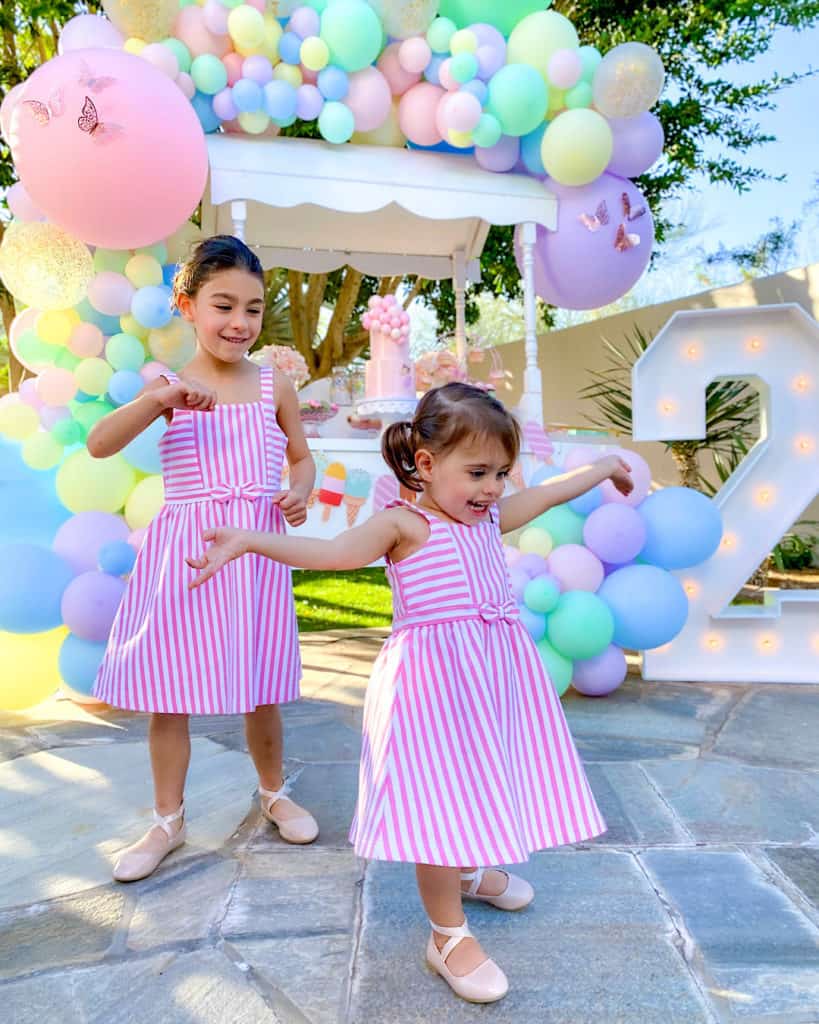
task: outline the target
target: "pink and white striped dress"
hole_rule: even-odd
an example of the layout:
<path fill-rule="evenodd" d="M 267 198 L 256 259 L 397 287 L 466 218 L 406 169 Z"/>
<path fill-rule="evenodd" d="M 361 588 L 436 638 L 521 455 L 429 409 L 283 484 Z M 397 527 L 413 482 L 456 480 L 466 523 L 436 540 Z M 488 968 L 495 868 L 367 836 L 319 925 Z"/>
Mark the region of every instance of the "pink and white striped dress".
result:
<path fill-rule="evenodd" d="M 419 551 L 387 569 L 394 597 L 394 630 L 376 661 L 366 695 L 358 807 L 350 835 L 357 854 L 365 858 L 446 866 L 486 865 L 522 862 L 539 849 L 578 842 L 606 831 L 557 697 L 530 636 L 522 626 L 511 590 L 498 523 L 487 522 L 472 526 L 450 523 L 415 508 L 429 522 L 430 538 Z"/>
<path fill-rule="evenodd" d="M 187 585 L 196 573 L 185 564 L 185 556 L 202 551 L 202 531 L 222 525 L 282 533 L 285 529 L 282 512 L 270 499 L 279 490 L 287 440 L 277 421 L 272 368 L 260 369 L 261 401 L 237 404 L 219 404 L 210 412 L 174 410 L 172 421 L 160 444 L 166 503 L 148 529 L 114 625 L 93 692 L 103 701 L 121 708 L 152 712 L 203 714 L 232 714 L 298 699 L 301 670 L 290 570 L 281 564 L 253 555 L 234 560 L 205 585 L 191 592 Z"/>

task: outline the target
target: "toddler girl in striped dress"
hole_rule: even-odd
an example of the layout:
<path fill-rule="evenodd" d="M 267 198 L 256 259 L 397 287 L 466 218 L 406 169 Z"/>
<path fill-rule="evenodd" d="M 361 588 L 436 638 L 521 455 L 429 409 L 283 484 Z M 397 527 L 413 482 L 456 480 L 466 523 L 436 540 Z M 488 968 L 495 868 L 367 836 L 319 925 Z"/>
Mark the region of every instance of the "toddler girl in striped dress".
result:
<path fill-rule="evenodd" d="M 330 541 L 217 528 L 203 534 L 210 547 L 188 564 L 202 571 L 191 585 L 197 588 L 233 559 L 251 553 L 309 569 L 350 570 L 385 557 L 394 600 L 393 631 L 376 661 L 366 696 L 358 807 L 350 836 L 360 857 L 415 863 L 419 892 L 431 924 L 426 961 L 461 998 L 490 1003 L 506 995 L 507 978 L 471 935 L 464 916 L 462 899 L 478 899 L 505 910 L 520 910 L 534 898 L 530 884 L 508 872 L 479 866 L 527 861 L 530 852 L 592 838 L 605 828 L 567 727 L 560 704 L 530 636 L 522 626 L 510 588 L 501 534 L 520 528 L 551 507 L 573 499 L 608 478 L 625 494 L 633 488 L 627 464 L 611 456 L 505 498 L 503 493 L 520 444 L 518 424 L 499 402 L 478 388 L 451 383 L 424 395 L 413 421 L 394 424 L 383 435 L 382 454 L 402 485 L 421 494 L 416 505 L 398 501 L 360 526 Z"/>
<path fill-rule="evenodd" d="M 282 773 L 282 724 L 277 704 L 298 699 L 301 670 L 289 568 L 257 557 L 233 565 L 212 590 L 191 592 L 185 557 L 206 528 L 229 526 L 284 534 L 286 521 L 295 526 L 303 522 L 316 471 L 302 429 L 295 390 L 286 378 L 245 358 L 261 332 L 265 285 L 261 265 L 255 254 L 236 238 L 220 235 L 202 242 L 175 276 L 174 295 L 180 314 L 196 328 L 196 352 L 179 376 L 168 371 L 146 386 L 138 398 L 101 419 L 89 434 L 88 448 L 93 457 L 113 456 L 161 416 L 169 423 L 160 445 L 166 503 L 148 529 L 116 619 L 94 689 L 101 700 L 122 708 L 151 713 L 149 737 L 155 796 L 154 825 L 142 839 L 122 852 L 114 868 L 114 879 L 127 882 L 150 875 L 165 856 L 185 841 L 183 791 L 190 755 L 188 715 L 244 714 L 248 746 L 258 773 L 262 812 L 288 842 L 309 843 L 319 832 L 313 817 L 285 796 Z M 290 491 L 279 491 L 284 456 L 290 464 Z"/>

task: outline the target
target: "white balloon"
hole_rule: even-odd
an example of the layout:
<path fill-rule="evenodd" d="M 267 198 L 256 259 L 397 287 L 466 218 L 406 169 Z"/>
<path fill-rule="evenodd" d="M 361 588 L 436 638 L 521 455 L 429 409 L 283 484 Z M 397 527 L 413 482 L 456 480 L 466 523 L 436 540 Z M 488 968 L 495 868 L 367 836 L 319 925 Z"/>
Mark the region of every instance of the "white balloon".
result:
<path fill-rule="evenodd" d="M 424 34 L 438 14 L 440 7 L 440 0 L 366 0 L 380 18 L 386 34 L 395 39 L 404 39 L 411 36 Z"/>
<path fill-rule="evenodd" d="M 632 117 L 649 110 L 657 101 L 663 89 L 665 74 L 662 62 L 655 50 L 643 43 L 629 42 L 617 46 L 605 55 L 595 71 L 593 82 L 593 96 L 595 108 L 607 117 L 625 118 Z"/>

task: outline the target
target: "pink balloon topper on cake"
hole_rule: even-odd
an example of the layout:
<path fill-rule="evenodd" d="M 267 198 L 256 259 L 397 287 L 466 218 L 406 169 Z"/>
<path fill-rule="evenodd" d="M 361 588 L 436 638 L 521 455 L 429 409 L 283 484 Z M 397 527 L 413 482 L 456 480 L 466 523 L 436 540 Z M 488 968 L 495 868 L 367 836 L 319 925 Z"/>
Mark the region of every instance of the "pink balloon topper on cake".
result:
<path fill-rule="evenodd" d="M 406 341 L 410 334 L 410 319 L 408 314 L 401 306 L 396 296 L 391 294 L 386 296 L 374 295 L 369 299 L 367 312 L 362 316 L 362 326 L 374 334 L 381 334 L 398 343 Z"/>

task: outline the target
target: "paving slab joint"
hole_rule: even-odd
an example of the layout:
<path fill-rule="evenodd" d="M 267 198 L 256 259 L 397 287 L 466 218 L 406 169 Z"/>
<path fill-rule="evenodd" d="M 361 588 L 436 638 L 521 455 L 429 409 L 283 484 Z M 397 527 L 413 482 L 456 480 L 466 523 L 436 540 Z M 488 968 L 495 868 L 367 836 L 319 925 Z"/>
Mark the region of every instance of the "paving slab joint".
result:
<path fill-rule="evenodd" d="M 755 847 L 741 847 L 738 851 L 747 858 L 767 881 L 784 895 L 815 928 L 819 929 L 819 907 L 815 906 L 795 882 L 793 882 L 777 863 L 767 856 L 766 852 L 763 848 Z M 818 1016 L 815 1024 L 819 1024 Z"/>
<path fill-rule="evenodd" d="M 356 884 L 351 950 L 344 990 L 341 1020 L 346 1024 L 350 1024 L 352 1018 L 355 990 L 358 979 L 357 965 L 363 933 L 365 917 L 365 890 L 369 865 L 367 861 L 361 861 L 361 874 Z"/>
<path fill-rule="evenodd" d="M 680 834 L 686 837 L 692 846 L 699 845 L 696 839 L 677 813 L 675 809 L 669 802 L 661 790 L 642 763 L 638 762 L 637 767 L 644 777 L 648 786 L 665 809 L 674 823 Z"/>
<path fill-rule="evenodd" d="M 275 1024 L 314 1024 L 303 1012 L 285 993 L 249 964 L 238 950 L 226 940 L 222 940 L 216 947 L 236 969 L 242 973 L 271 1011 L 274 1017 Z"/>
<path fill-rule="evenodd" d="M 707 729 L 702 743 L 700 747 L 701 755 L 712 752 L 722 733 L 745 703 L 749 702 L 755 691 L 752 687 L 736 693 L 725 710 L 723 719 L 712 731 Z"/>

